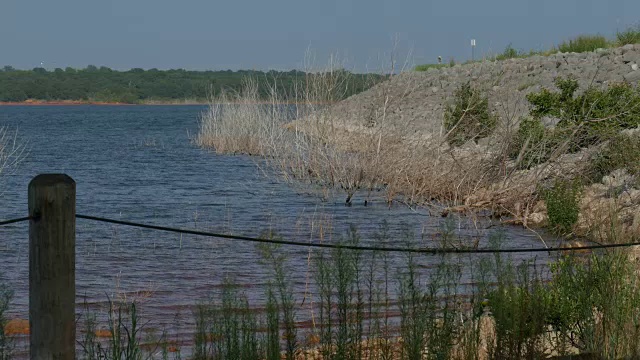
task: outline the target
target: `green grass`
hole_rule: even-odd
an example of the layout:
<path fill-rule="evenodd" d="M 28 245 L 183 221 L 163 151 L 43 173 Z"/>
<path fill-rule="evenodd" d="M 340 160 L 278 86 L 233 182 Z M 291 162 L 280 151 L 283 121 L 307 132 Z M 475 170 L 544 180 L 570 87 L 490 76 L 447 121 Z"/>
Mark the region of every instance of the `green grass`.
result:
<path fill-rule="evenodd" d="M 421 64 L 423 65 L 418 65 L 413 69 L 416 71 L 427 71 L 430 69 L 438 69 L 450 67 L 450 64 Z"/>
<path fill-rule="evenodd" d="M 565 53 L 570 52 L 578 53 L 594 51 L 599 48 L 606 48 L 610 47 L 610 43 L 608 41 L 604 36 L 598 35 L 581 35 L 575 38 L 564 42 L 558 45 L 558 50 Z"/>
<path fill-rule="evenodd" d="M 493 131 L 497 124 L 497 118 L 490 113 L 488 105 L 488 96 L 480 89 L 473 86 L 468 82 L 459 86 L 454 95 L 454 102 L 445 109 L 444 118 L 444 125 L 446 132 L 446 138 L 450 145 L 455 146 L 460 146 L 471 140 L 477 141 L 482 138 L 489 136 Z"/>
<path fill-rule="evenodd" d="M 640 44 L 640 25 L 636 25 L 625 30 L 621 32 L 617 32 L 616 37 L 618 46 L 623 46 L 629 44 Z"/>
<path fill-rule="evenodd" d="M 562 235 L 571 234 L 573 225 L 577 222 L 580 210 L 579 205 L 579 197 L 582 186 L 576 181 L 557 179 L 551 188 L 543 190 L 543 197 L 547 206 L 547 211 L 549 218 L 549 223 L 553 230 Z"/>

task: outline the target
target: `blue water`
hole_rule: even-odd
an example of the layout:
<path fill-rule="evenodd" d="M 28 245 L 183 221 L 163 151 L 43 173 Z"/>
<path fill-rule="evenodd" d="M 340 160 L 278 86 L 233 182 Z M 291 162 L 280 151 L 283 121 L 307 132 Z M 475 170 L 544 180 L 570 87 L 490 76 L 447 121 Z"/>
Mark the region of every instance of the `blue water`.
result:
<path fill-rule="evenodd" d="M 352 207 L 343 206 L 344 196 L 340 194 L 326 202 L 305 185 L 292 186 L 265 175 L 259 168 L 259 160 L 241 156 L 222 156 L 199 148 L 189 139 L 197 133 L 199 115 L 206 108 L 198 106 L 0 106 L 0 127 L 5 127 L 25 147 L 19 165 L 0 174 L 0 219 L 27 215 L 27 185 L 34 176 L 41 173 L 66 173 L 77 182 L 77 213 L 163 225 L 254 236 L 266 230 L 275 230 L 287 239 L 303 241 L 320 241 L 318 233 L 325 233 L 323 241 L 337 241 L 349 225 L 356 225 L 361 232 L 363 244 L 373 244 L 372 235 L 385 220 L 393 237 L 387 242 L 398 246 L 399 233 L 408 228 L 426 245 L 436 246 L 445 220 L 464 238 L 474 242 L 477 237 L 485 245 L 489 234 L 501 226 L 490 226 L 485 218 L 477 222 L 469 218 L 446 220 L 423 209 L 414 210 L 400 205 L 389 207 L 381 199 L 371 198 L 368 206 L 363 206 L 364 197 L 357 197 Z M 244 284 L 249 298 L 259 302 L 263 295 L 263 286 L 269 279 L 255 246 L 249 243 L 163 233 L 79 220 L 77 224 L 77 293 L 79 306 L 86 301 L 93 306 L 103 304 L 107 297 L 139 301 L 142 315 L 151 321 L 149 327 L 166 328 L 188 339 L 192 324 L 191 307 L 211 295 L 227 277 Z M 28 313 L 28 223 L 0 228 L 0 279 L 16 291 L 10 313 L 11 317 L 26 318 Z M 281 248 L 286 254 L 296 290 L 300 296 L 305 290 L 308 250 L 303 248 Z M 538 235 L 517 227 L 503 227 L 510 247 L 537 247 L 541 245 Z M 431 260 L 425 256 L 424 262 L 427 266 Z"/>

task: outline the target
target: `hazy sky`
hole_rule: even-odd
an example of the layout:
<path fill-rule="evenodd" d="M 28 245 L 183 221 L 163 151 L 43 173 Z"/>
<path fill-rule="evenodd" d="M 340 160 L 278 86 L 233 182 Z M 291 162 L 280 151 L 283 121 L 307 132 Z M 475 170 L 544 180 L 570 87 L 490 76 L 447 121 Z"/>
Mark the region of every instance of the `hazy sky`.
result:
<path fill-rule="evenodd" d="M 435 62 L 438 55 L 463 60 L 471 57 L 470 38 L 477 39 L 476 54 L 501 51 L 509 43 L 520 49 L 547 48 L 560 41 L 582 33 L 600 33 L 608 36 L 640 20 L 640 0 L 323 0 L 226 0 L 0 0 L 0 64 L 29 69 L 43 64 L 48 70 L 57 67 L 84 67 L 89 64 L 109 66 L 118 69 L 141 68 L 232 69 L 270 69 L 285 70 L 302 67 L 306 48 L 315 49 L 317 62 L 323 62 L 329 53 L 338 53 L 341 58 L 346 59 L 349 67 L 360 71 L 380 67 L 379 56 L 389 56 L 396 36 L 401 57 L 412 49 L 411 63 Z"/>

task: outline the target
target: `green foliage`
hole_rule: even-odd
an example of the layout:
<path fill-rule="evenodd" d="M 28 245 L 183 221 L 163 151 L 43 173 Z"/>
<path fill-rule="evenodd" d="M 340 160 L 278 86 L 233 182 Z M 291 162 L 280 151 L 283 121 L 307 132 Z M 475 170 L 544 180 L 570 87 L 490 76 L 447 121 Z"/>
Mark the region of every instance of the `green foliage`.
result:
<path fill-rule="evenodd" d="M 198 360 L 211 359 L 227 359 L 250 360 L 261 358 L 260 353 L 260 342 L 258 336 L 259 325 L 256 315 L 251 311 L 246 295 L 239 292 L 232 282 L 225 278 L 220 297 L 217 301 L 212 300 L 208 303 L 199 304 L 195 310 L 196 320 L 195 348 L 193 358 Z"/>
<path fill-rule="evenodd" d="M 243 79 L 250 77 L 264 80 L 259 86 L 259 94 L 266 99 L 270 90 L 266 83 L 271 79 L 276 79 L 283 89 L 282 93 L 293 94 L 296 87 L 304 83 L 307 74 L 301 71 L 278 72 L 274 71 L 263 72 L 259 71 L 189 71 L 182 69 L 175 69 L 163 71 L 156 69 L 145 70 L 137 68 L 126 71 L 116 71 L 103 66 L 99 68 L 90 64 L 86 69 L 67 68 L 63 71 L 59 69 L 48 71 L 42 67 L 31 70 L 18 70 L 6 65 L 0 73 L 0 101 L 9 101 L 20 102 L 29 99 L 52 101 L 66 100 L 135 103 L 147 101 L 181 101 L 188 100 L 206 101 L 210 96 L 216 97 L 223 91 L 241 91 Z M 383 80 L 382 76 L 370 74 L 348 74 L 353 76 L 346 85 L 345 97 L 360 92 L 377 82 Z"/>
<path fill-rule="evenodd" d="M 521 120 L 516 136 L 510 146 L 510 157 L 516 160 L 518 169 L 527 169 L 547 161 L 551 151 L 555 146 L 555 137 L 549 135 L 542 122 L 537 118 L 527 117 Z"/>
<path fill-rule="evenodd" d="M 318 286 L 319 322 L 319 350 L 325 359 L 355 359 L 362 358 L 363 346 L 360 340 L 364 335 L 364 297 L 362 265 L 362 254 L 359 252 L 336 249 L 330 252 L 320 251 L 313 259 L 316 270 L 315 279 Z M 351 246 L 357 246 L 361 239 L 353 226 L 347 233 L 347 239 L 342 243 Z"/>
<path fill-rule="evenodd" d="M 286 267 L 286 259 L 284 255 L 278 253 L 279 247 L 265 244 L 261 249 L 263 258 L 271 270 L 271 278 L 275 281 L 269 283 L 267 296 L 268 302 L 268 307 L 271 307 L 267 320 L 269 326 L 272 330 L 269 339 L 267 348 L 275 355 L 275 348 L 279 346 L 279 337 L 276 337 L 276 328 L 279 330 L 281 322 L 284 328 L 282 337 L 285 339 L 285 356 L 286 360 L 293 360 L 298 347 L 297 336 L 297 330 L 295 326 L 295 302 L 290 279 Z M 271 231 L 260 236 L 264 238 L 283 241 L 284 239 Z"/>
<path fill-rule="evenodd" d="M 416 71 L 427 71 L 430 69 L 438 69 L 445 68 L 451 66 L 448 64 L 421 64 L 423 65 L 418 65 L 413 69 Z"/>
<path fill-rule="evenodd" d="M 551 188 L 542 190 L 543 195 L 547 208 L 550 226 L 557 232 L 564 235 L 571 233 L 573 225 L 577 222 L 579 211 L 579 195 L 582 189 L 581 183 L 574 181 L 557 179 Z"/>
<path fill-rule="evenodd" d="M 640 24 L 633 27 L 630 27 L 624 31 L 620 32 L 617 32 L 616 36 L 617 40 L 617 46 L 623 46 L 629 44 L 640 44 Z"/>
<path fill-rule="evenodd" d="M 558 335 L 559 342 L 577 347 L 581 352 L 594 355 L 593 358 L 609 359 L 634 358 L 640 357 L 640 344 L 637 340 L 640 336 L 640 288 L 635 265 L 625 251 L 612 251 L 602 254 L 595 254 L 585 258 L 565 256 L 552 266 L 552 280 L 547 290 L 553 306 L 549 308 L 548 322 Z"/>
<path fill-rule="evenodd" d="M 557 46 L 560 52 L 573 52 L 577 53 L 588 52 L 594 51 L 599 48 L 605 48 L 609 47 L 609 43 L 605 37 L 600 35 L 581 35 L 577 37 L 568 41 L 566 41 Z"/>
<path fill-rule="evenodd" d="M 495 60 L 500 60 L 498 61 L 509 59 L 523 57 L 521 56 L 525 55 L 518 50 L 513 47 L 512 48 L 512 44 L 508 44 L 504 50 L 503 53 L 500 54 L 495 57 Z"/>
<path fill-rule="evenodd" d="M 496 285 L 484 289 L 484 297 L 495 322 L 495 332 L 486 340 L 489 344 L 489 359 L 534 359 L 543 358 L 545 353 L 543 335 L 546 329 L 546 317 L 551 305 L 549 301 L 542 277 L 535 270 L 531 271 L 533 262 L 523 262 L 515 267 L 511 261 L 496 254 L 493 261 L 482 261 L 483 271 L 489 274 L 495 281 Z"/>
<path fill-rule="evenodd" d="M 473 87 L 468 82 L 459 86 L 454 95 L 454 103 L 447 107 L 444 114 L 444 125 L 447 132 L 447 138 L 449 143 L 453 146 L 460 146 L 470 140 L 476 141 L 491 134 L 497 124 L 497 118 L 489 113 L 488 99 L 480 90 Z"/>
<path fill-rule="evenodd" d="M 589 175 L 592 181 L 600 181 L 604 175 L 608 175 L 613 171 L 619 169 L 624 169 L 633 176 L 640 177 L 640 136 L 636 135 L 623 134 L 619 134 L 610 140 L 605 148 L 592 159 Z"/>
<path fill-rule="evenodd" d="M 606 90 L 590 87 L 580 94 L 576 94 L 579 87 L 578 82 L 572 78 L 557 78 L 555 82 L 558 91 L 543 89 L 539 92 L 527 94 L 527 99 L 531 105 L 530 117 L 523 119 L 511 147 L 510 153 L 511 159 L 517 159 L 518 168 L 529 168 L 549 160 L 554 153 L 576 152 L 586 147 L 600 144 L 616 137 L 621 130 L 640 127 L 640 91 L 628 84 L 612 84 Z M 557 119 L 557 125 L 553 128 L 546 129 L 542 123 L 542 118 Z M 598 166 L 604 169 L 607 165 L 599 162 Z"/>
<path fill-rule="evenodd" d="M 560 92 L 554 92 L 544 89 L 540 92 L 528 94 L 527 98 L 532 106 L 530 113 L 534 118 L 550 117 L 559 118 L 558 129 L 575 130 L 571 144 L 571 151 L 577 151 L 584 147 L 601 143 L 624 129 L 634 128 L 640 125 L 640 92 L 627 83 L 612 84 L 606 90 L 590 87 L 581 94 L 575 94 L 579 86 L 576 80 L 572 78 L 557 78 L 555 82 Z"/>
<path fill-rule="evenodd" d="M 109 309 L 107 318 L 109 336 L 106 343 L 99 340 L 96 335 L 97 325 L 96 315 L 90 312 L 87 303 L 85 303 L 84 325 L 84 337 L 79 343 L 82 349 L 82 354 L 85 359 L 90 360 L 142 360 L 144 356 L 141 344 L 141 335 L 142 327 L 139 323 L 140 320 L 135 302 L 129 304 L 117 303 L 109 299 Z"/>
<path fill-rule="evenodd" d="M 640 335 L 640 283 L 636 274 L 636 266 L 625 251 L 611 251 L 587 256 L 575 254 L 564 255 L 552 264 L 548 275 L 538 271 L 532 261 L 524 261 L 516 266 L 511 259 L 496 254 L 492 261 L 485 259 L 481 261 L 481 272 L 480 291 L 484 298 L 488 313 L 495 320 L 495 330 L 487 339 L 490 359 L 535 359 L 548 358 L 549 353 L 555 353 L 562 358 L 579 351 L 583 358 L 604 359 L 636 359 L 640 354 L 640 344 L 637 340 Z"/>
<path fill-rule="evenodd" d="M 455 301 L 457 293 L 455 284 L 460 280 L 460 268 L 455 264 L 449 264 L 442 261 L 431 275 L 428 283 L 423 283 L 422 278 L 418 271 L 418 265 L 414 256 L 409 254 L 407 258 L 407 271 L 399 277 L 399 308 L 401 316 L 400 336 L 403 340 L 402 358 L 411 359 L 450 359 L 459 329 L 457 320 L 465 316 Z M 428 355 L 424 357 L 425 349 Z"/>

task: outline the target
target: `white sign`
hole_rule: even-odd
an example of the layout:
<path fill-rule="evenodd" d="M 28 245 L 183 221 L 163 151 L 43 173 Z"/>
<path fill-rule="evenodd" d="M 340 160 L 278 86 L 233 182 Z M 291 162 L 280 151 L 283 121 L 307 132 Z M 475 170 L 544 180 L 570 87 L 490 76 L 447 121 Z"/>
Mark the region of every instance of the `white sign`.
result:
<path fill-rule="evenodd" d="M 471 46 L 474 47 L 476 46 L 476 41 L 475 39 L 471 39 Z"/>

